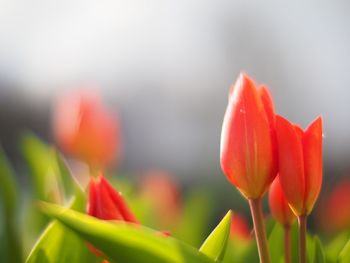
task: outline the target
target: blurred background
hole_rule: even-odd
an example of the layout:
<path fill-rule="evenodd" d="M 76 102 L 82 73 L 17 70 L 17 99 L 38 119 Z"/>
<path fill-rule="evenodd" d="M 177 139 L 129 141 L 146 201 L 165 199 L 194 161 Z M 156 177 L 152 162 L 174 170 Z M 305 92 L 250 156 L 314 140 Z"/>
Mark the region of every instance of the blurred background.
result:
<path fill-rule="evenodd" d="M 23 130 L 30 130 L 48 141 L 53 141 L 51 126 L 52 106 L 57 96 L 66 90 L 88 88 L 99 89 L 108 108 L 119 116 L 122 129 L 123 153 L 118 169 L 137 177 L 145 171 L 152 169 L 162 169 L 168 171 L 186 190 L 195 185 L 211 186 L 215 195 L 215 187 L 222 189 L 220 213 L 232 205 L 247 210 L 246 205 L 233 205 L 236 199 L 242 200 L 222 174 L 219 164 L 219 146 L 221 126 L 226 106 L 229 86 L 235 81 L 240 71 L 245 71 L 259 83 L 267 83 L 273 95 L 277 112 L 304 127 L 318 115 L 323 114 L 325 127 L 324 154 L 325 182 L 322 192 L 327 192 L 330 187 L 341 178 L 350 177 L 350 90 L 347 86 L 350 81 L 350 3 L 346 1 L 212 1 L 202 0 L 180 1 L 40 1 L 0 0 L 0 140 L 16 169 L 21 170 L 22 162 L 18 148 L 18 139 Z"/>

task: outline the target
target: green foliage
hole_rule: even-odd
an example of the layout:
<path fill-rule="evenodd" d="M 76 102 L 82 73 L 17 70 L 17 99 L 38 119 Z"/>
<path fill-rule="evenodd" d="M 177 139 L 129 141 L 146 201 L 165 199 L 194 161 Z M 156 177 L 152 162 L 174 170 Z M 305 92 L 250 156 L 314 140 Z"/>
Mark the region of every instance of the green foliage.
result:
<path fill-rule="evenodd" d="M 221 261 L 223 258 L 227 245 L 228 240 L 230 233 L 231 220 L 232 216 L 232 212 L 230 210 L 218 225 L 208 237 L 205 241 L 201 247 L 199 251 L 216 261 Z"/>
<path fill-rule="evenodd" d="M 101 261 L 101 259 L 97 259 L 87 248 L 86 243 L 74 233 L 55 220 L 56 221 L 51 222 L 40 237 L 27 258 L 26 263 L 60 263 L 71 262 L 69 263 L 94 262 Z M 70 207 L 77 211 L 84 211 L 86 203 L 85 200 L 85 194 L 77 188 L 76 195 Z"/>
<path fill-rule="evenodd" d="M 313 262 L 316 263 L 324 263 L 326 262 L 325 253 L 321 242 L 319 238 L 320 237 L 315 236 L 314 239 L 315 247 L 314 254 L 314 258 Z"/>
<path fill-rule="evenodd" d="M 17 214 L 18 199 L 19 199 L 17 195 L 18 191 L 16 183 L 14 174 L 6 157 L 2 149 L 0 149 L 0 200 L 2 211 L 2 224 L 0 230 L 1 235 L 0 238 L 0 250 L 1 260 L 4 260 L 4 262 L 22 262 L 22 248 L 18 231 L 17 226 L 18 221 Z"/>
<path fill-rule="evenodd" d="M 349 239 L 341 251 L 339 255 L 338 260 L 337 262 L 342 263 L 346 263 L 350 262 L 350 239 Z"/>
<path fill-rule="evenodd" d="M 180 263 L 184 262 L 189 263 L 210 263 L 215 262 L 197 250 L 171 237 L 167 237 L 160 233 L 139 225 L 128 224 L 124 222 L 106 222 L 75 211 L 52 204 L 41 203 L 41 210 L 48 215 L 56 219 L 79 235 L 81 237 L 103 252 L 110 261 L 117 262 L 128 262 L 139 263 L 150 262 L 157 263 L 176 262 Z"/>
<path fill-rule="evenodd" d="M 284 247 L 283 243 L 284 233 L 283 227 L 278 223 L 275 223 L 275 224 L 269 235 L 268 240 L 268 244 L 271 257 L 271 262 L 274 263 L 279 263 L 281 258 L 283 257 L 283 253 Z"/>
<path fill-rule="evenodd" d="M 213 202 L 210 194 L 208 191 L 193 189 L 189 194 L 185 200 L 184 205 L 183 214 L 180 222 L 176 229 L 174 229 L 174 236 L 178 238 L 193 246 L 200 246 L 204 239 L 210 222 L 210 217 L 212 213 Z"/>

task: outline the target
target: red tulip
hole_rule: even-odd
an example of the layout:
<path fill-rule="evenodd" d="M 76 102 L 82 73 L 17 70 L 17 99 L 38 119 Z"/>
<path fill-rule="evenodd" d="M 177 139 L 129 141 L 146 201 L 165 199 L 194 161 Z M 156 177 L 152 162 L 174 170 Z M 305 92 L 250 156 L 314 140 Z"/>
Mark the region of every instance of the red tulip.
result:
<path fill-rule="evenodd" d="M 233 239 L 237 238 L 241 240 L 249 240 L 251 237 L 251 233 L 250 229 L 246 220 L 243 216 L 236 213 L 234 213 L 232 217 L 232 219 L 230 233 L 231 238 Z"/>
<path fill-rule="evenodd" d="M 104 220 L 118 220 L 125 221 L 133 223 L 138 223 L 136 218 L 131 211 L 120 193 L 114 190 L 114 189 L 104 177 L 105 176 L 101 175 L 95 180 L 94 177 L 90 177 L 89 189 L 88 214 L 97 218 Z"/>
<path fill-rule="evenodd" d="M 319 217 L 321 225 L 323 229 L 329 232 L 335 232 L 343 230 L 350 228 L 350 179 L 343 179 L 334 187 L 324 199 L 320 207 Z"/>
<path fill-rule="evenodd" d="M 171 175 L 165 171 L 159 170 L 151 170 L 145 173 L 142 179 L 141 184 L 140 194 L 142 199 L 148 201 L 152 207 L 154 211 L 152 211 L 156 217 L 157 224 L 166 229 L 171 228 L 178 223 L 181 216 L 181 212 L 182 208 L 181 203 L 181 195 L 179 187 L 176 182 L 172 179 Z"/>
<path fill-rule="evenodd" d="M 229 100 L 224 119 L 221 136 L 221 166 L 224 173 L 230 182 L 237 187 L 244 196 L 249 199 L 256 199 L 262 197 L 277 174 L 277 159 L 275 129 L 275 118 L 272 100 L 266 87 L 257 88 L 255 83 L 245 74 L 241 74 L 235 84 L 231 89 L 229 96 Z"/>
<path fill-rule="evenodd" d="M 278 145 L 279 159 L 279 167 L 280 179 L 284 194 L 294 213 L 298 216 L 305 216 L 309 215 L 317 199 L 320 192 L 322 181 L 322 118 L 318 117 L 304 132 L 299 126 L 294 125 L 287 120 L 280 116 L 276 116 L 276 129 Z"/>
<path fill-rule="evenodd" d="M 112 161 L 118 153 L 117 152 L 119 144 L 119 132 L 115 118 L 105 108 L 102 104 L 99 97 L 95 94 L 91 92 L 83 92 L 78 91 L 67 94 L 59 99 L 54 111 L 53 126 L 54 133 L 56 140 L 63 150 L 75 157 L 84 160 L 91 166 L 99 166 L 104 165 Z"/>
<path fill-rule="evenodd" d="M 89 195 L 87 213 L 92 216 L 104 220 L 117 220 L 129 222 L 139 224 L 136 218 L 127 205 L 121 194 L 114 189 L 110 184 L 104 177 L 105 176 L 101 175 L 95 180 L 91 175 L 89 186 Z M 90 244 L 88 244 L 88 249 L 99 257 L 105 257 L 103 253 L 94 247 Z"/>
<path fill-rule="evenodd" d="M 277 176 L 271 185 L 269 192 L 269 204 L 271 212 L 274 218 L 281 224 L 285 226 L 289 226 L 292 225 L 293 221 L 295 220 L 295 216 L 290 208 L 286 198 L 285 198 L 280 181 L 280 177 L 278 176 Z"/>

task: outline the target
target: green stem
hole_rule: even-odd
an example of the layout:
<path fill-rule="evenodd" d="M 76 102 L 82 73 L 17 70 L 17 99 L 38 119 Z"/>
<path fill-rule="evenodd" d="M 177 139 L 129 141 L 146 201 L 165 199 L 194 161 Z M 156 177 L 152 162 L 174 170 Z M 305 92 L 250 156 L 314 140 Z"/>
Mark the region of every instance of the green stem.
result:
<path fill-rule="evenodd" d="M 299 216 L 298 218 L 299 236 L 299 262 L 302 263 L 306 263 L 306 236 L 307 216 L 305 215 L 303 216 Z"/>
<path fill-rule="evenodd" d="M 264 220 L 262 208 L 262 202 L 261 198 L 257 198 L 259 199 L 249 199 L 249 204 L 254 226 L 256 240 L 260 259 L 260 263 L 270 263 L 270 255 L 269 255 L 267 239 L 266 234 Z"/>
<path fill-rule="evenodd" d="M 285 225 L 284 228 L 284 251 L 285 263 L 290 263 L 292 262 L 291 245 L 291 226 L 289 225 Z"/>

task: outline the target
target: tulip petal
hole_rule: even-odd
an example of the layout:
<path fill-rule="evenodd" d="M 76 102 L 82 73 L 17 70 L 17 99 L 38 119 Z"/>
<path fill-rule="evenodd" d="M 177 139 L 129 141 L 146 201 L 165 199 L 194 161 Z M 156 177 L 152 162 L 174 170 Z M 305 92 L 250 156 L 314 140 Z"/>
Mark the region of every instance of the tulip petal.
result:
<path fill-rule="evenodd" d="M 103 185 L 104 189 L 108 192 L 110 197 L 116 205 L 117 206 L 120 213 L 125 221 L 136 223 L 138 223 L 138 221 L 134 215 L 131 211 L 127 204 L 119 192 L 116 192 L 114 189 L 108 182 L 104 177 L 101 177 L 101 185 Z"/>
<path fill-rule="evenodd" d="M 313 207 L 320 192 L 322 183 L 322 118 L 318 117 L 306 130 L 303 136 L 303 149 L 305 169 L 305 205 L 306 211 L 308 215 Z"/>
<path fill-rule="evenodd" d="M 97 188 L 96 183 L 93 177 L 90 178 L 89 187 L 89 200 L 88 204 L 87 211 L 89 215 L 93 215 L 96 214 L 96 200 Z"/>
<path fill-rule="evenodd" d="M 270 132 L 270 126 L 266 112 L 256 89 L 254 82 L 245 75 L 241 74 L 235 85 L 230 96 L 228 105 L 224 119 L 221 137 L 221 165 L 224 172 L 228 178 L 242 193 L 247 198 L 256 198 L 261 197 L 275 176 L 275 160 L 272 152 L 273 144 Z"/>
<path fill-rule="evenodd" d="M 95 217 L 105 220 L 124 220 L 123 215 L 121 214 L 118 206 L 111 197 L 109 190 L 103 182 L 105 181 L 102 175 L 98 180 L 101 182 L 97 182 L 97 213 Z"/>
<path fill-rule="evenodd" d="M 303 212 L 303 198 L 305 190 L 304 173 L 304 169 L 303 152 L 302 143 L 300 139 L 299 133 L 295 127 L 286 119 L 280 116 L 276 116 L 276 128 L 278 147 L 280 180 L 285 195 L 291 207 L 296 215 L 301 215 Z"/>
<path fill-rule="evenodd" d="M 270 124 L 273 125 L 273 129 L 274 131 L 275 121 L 275 113 L 272 99 L 271 95 L 266 86 L 261 86 L 258 91 L 260 98 L 262 102 Z"/>
<path fill-rule="evenodd" d="M 290 225 L 294 222 L 295 217 L 292 211 L 289 206 L 288 202 L 283 192 L 279 176 L 277 176 L 271 185 L 269 192 L 269 203 L 270 209 L 272 214 L 280 224 L 285 225 Z"/>

